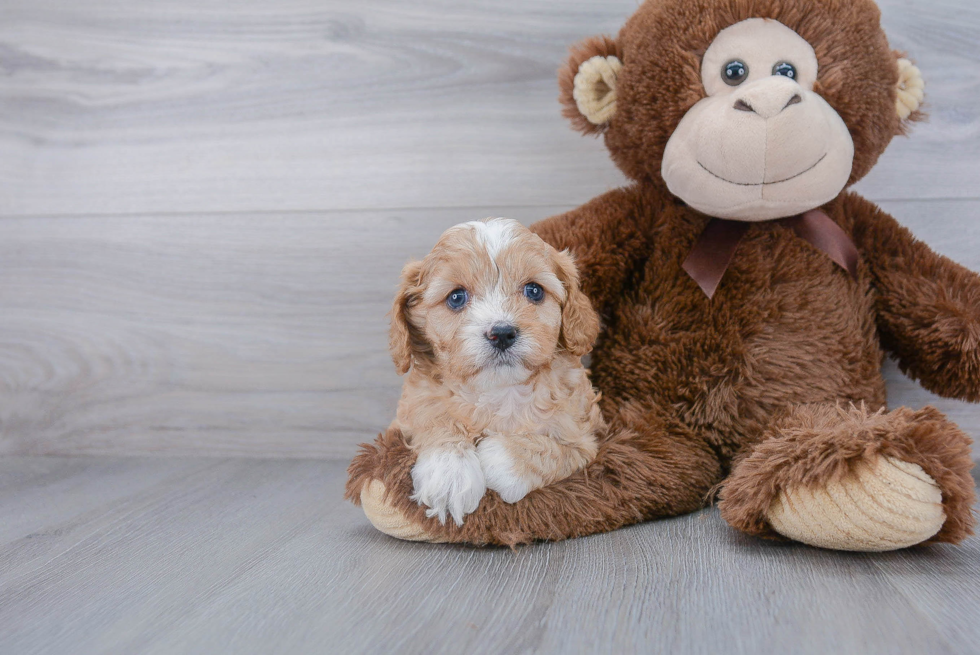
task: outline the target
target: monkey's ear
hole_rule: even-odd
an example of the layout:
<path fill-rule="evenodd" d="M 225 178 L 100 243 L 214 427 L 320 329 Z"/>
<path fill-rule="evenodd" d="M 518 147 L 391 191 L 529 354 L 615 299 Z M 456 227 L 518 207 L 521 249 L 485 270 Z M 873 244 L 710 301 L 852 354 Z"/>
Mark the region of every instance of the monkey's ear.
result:
<path fill-rule="evenodd" d="M 587 39 L 572 48 L 569 58 L 559 73 L 560 100 L 564 107 L 563 115 L 571 121 L 575 129 L 585 134 L 597 134 L 603 132 L 616 113 L 617 80 L 622 67 L 622 53 L 617 41 L 607 36 L 600 36 Z"/>
<path fill-rule="evenodd" d="M 421 293 L 421 282 L 422 262 L 414 261 L 405 265 L 402 272 L 400 285 L 392 306 L 389 339 L 389 346 L 393 361 L 399 375 L 405 374 L 411 366 L 414 358 L 418 359 L 426 355 L 430 349 L 421 332 L 411 321 L 410 312 L 412 307 L 417 304 Z"/>
<path fill-rule="evenodd" d="M 924 80 L 920 70 L 908 59 L 904 57 L 903 53 L 895 52 L 899 75 L 896 90 L 896 111 L 904 129 L 909 123 L 922 120 L 926 117 L 919 109 L 924 99 Z"/>

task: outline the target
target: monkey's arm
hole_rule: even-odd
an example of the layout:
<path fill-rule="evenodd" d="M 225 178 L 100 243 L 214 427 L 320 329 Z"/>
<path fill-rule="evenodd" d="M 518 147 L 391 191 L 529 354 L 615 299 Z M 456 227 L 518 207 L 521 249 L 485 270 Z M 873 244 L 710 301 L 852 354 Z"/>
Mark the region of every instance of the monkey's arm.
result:
<path fill-rule="evenodd" d="M 877 325 L 883 347 L 897 358 L 901 369 L 927 389 L 940 395 L 974 401 L 980 400 L 980 276 L 947 258 L 934 252 L 880 208 L 852 192 L 845 197 L 844 210 L 853 222 L 853 239 L 869 271 L 876 292 Z"/>
<path fill-rule="evenodd" d="M 618 300 L 625 282 L 637 265 L 650 251 L 649 243 L 653 213 L 636 187 L 628 187 L 608 192 L 573 210 L 535 223 L 530 228 L 558 250 L 568 249 L 574 256 L 580 275 L 583 292 L 587 295 L 600 316 L 607 316 L 610 305 Z"/>

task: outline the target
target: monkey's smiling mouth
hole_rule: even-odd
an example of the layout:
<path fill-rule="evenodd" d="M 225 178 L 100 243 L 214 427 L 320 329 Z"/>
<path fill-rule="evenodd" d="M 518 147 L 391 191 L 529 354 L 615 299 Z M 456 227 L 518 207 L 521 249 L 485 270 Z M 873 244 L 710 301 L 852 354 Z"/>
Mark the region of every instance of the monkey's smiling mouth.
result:
<path fill-rule="evenodd" d="M 748 186 L 752 187 L 759 186 L 768 186 L 783 183 L 799 177 L 807 173 L 812 170 L 825 159 L 828 153 L 824 153 L 818 160 L 809 167 L 802 171 L 789 177 L 777 181 L 758 183 L 743 183 L 732 181 L 718 175 L 706 167 L 698 159 L 697 163 L 701 168 L 714 177 L 730 184 L 741 186 Z"/>

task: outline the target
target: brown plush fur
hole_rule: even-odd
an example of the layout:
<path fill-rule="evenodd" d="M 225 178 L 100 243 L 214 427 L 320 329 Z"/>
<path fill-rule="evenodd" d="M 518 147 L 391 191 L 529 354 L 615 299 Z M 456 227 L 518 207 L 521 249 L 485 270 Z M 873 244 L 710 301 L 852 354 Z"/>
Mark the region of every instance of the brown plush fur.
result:
<path fill-rule="evenodd" d="M 971 533 L 973 492 L 967 437 L 933 409 L 875 414 L 886 405 L 881 368 L 886 351 L 927 388 L 944 396 L 980 400 L 980 277 L 930 250 L 874 205 L 846 191 L 822 208 L 852 238 L 860 253 L 857 280 L 786 228 L 770 222 L 751 223 L 714 297 L 710 300 L 680 266 L 709 219 L 669 194 L 659 174 L 664 146 L 683 115 L 704 93 L 698 70 L 700 56 L 720 29 L 749 17 L 774 17 L 813 44 L 820 66 L 817 90 L 845 120 L 856 147 L 851 183 L 866 175 L 902 125 L 894 111 L 897 64 L 879 24 L 879 9 L 869 0 L 648 0 L 626 24 L 615 43 L 625 62 L 617 87 L 617 113 L 604 133 L 611 156 L 636 184 L 604 194 L 577 209 L 536 224 L 533 229 L 556 248 L 573 251 L 585 291 L 604 321 L 592 358 L 593 376 L 610 429 L 589 469 L 508 505 L 490 494 L 462 528 L 441 526 L 410 500 L 412 457 L 398 434 L 387 433 L 362 451 L 351 467 L 348 495 L 353 501 L 370 478 L 385 482 L 390 503 L 434 534 L 456 542 L 507 544 L 579 536 L 700 508 L 711 487 L 723 482 L 723 514 L 735 527 L 754 534 L 771 534 L 763 513 L 783 485 L 823 483 L 841 474 L 857 460 L 885 453 L 921 466 L 941 487 L 947 522 L 933 540 L 955 542 Z M 591 41 L 570 62 L 614 49 L 608 41 Z M 570 74 L 561 75 L 566 108 Z"/>

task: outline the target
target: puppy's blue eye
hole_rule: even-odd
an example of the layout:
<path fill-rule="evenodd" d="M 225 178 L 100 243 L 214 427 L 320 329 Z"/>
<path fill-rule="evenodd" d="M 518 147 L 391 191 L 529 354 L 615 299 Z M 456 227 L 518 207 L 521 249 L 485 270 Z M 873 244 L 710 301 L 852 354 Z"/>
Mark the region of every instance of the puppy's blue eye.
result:
<path fill-rule="evenodd" d="M 797 72 L 794 66 L 788 62 L 780 62 L 773 67 L 772 74 L 775 75 L 779 75 L 787 77 L 793 80 L 796 80 Z"/>
<path fill-rule="evenodd" d="M 542 287 L 536 283 L 531 282 L 526 284 L 524 287 L 524 294 L 527 299 L 535 303 L 540 302 L 544 297 L 544 291 Z"/>
<path fill-rule="evenodd" d="M 447 298 L 446 302 L 448 307 L 453 310 L 460 310 L 465 306 L 469 298 L 468 293 L 465 289 L 460 288 L 452 291 Z"/>

